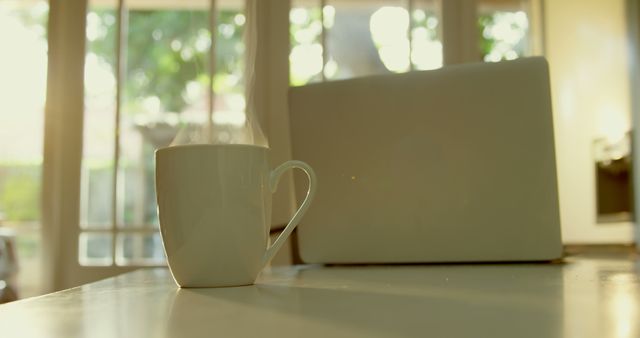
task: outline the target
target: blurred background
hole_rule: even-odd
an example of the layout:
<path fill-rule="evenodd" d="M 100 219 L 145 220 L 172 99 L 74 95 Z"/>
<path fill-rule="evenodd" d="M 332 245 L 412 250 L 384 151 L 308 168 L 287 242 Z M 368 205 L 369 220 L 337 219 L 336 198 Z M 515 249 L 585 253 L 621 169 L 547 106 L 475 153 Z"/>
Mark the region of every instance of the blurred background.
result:
<path fill-rule="evenodd" d="M 263 0 L 189 0 L 179 1 L 157 0 L 0 0 L 0 255 L 0 302 L 32 296 L 146 266 L 163 266 L 165 259 L 158 230 L 153 182 L 154 150 L 168 145 L 182 127 L 214 124 L 220 142 L 236 142 L 247 119 L 247 89 L 255 84 L 256 108 L 277 160 L 289 157 L 286 93 L 287 87 L 378 74 L 428 70 L 462 62 L 495 62 L 542 54 L 548 58 L 551 72 L 563 237 L 565 244 L 634 244 L 631 117 L 638 106 L 635 101 L 639 11 L 635 0 Z M 294 198 L 289 188 L 275 200 L 281 207 L 274 212 L 274 232 L 289 216 Z M 246 82 L 247 49 L 257 45 L 256 84 Z M 250 19 L 256 19 L 257 34 L 246 34 Z M 292 259 L 284 257 L 278 264 L 287 264 Z M 249 16 L 247 6 L 257 6 Z"/>

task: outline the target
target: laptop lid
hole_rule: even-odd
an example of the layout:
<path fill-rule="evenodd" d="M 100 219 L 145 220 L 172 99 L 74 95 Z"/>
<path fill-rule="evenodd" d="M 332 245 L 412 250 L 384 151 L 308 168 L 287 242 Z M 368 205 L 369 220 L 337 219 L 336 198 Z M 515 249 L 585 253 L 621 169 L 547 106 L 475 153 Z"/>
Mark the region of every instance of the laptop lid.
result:
<path fill-rule="evenodd" d="M 548 66 L 544 58 L 529 58 L 514 61 L 453 66 L 439 70 L 370 77 L 308 85 L 291 89 L 289 95 L 293 157 L 308 163 L 315 169 L 318 179 L 317 195 L 298 229 L 300 256 L 307 263 L 386 263 L 419 262 L 525 261 L 554 259 L 561 256 L 560 224 Z M 296 175 L 296 192 L 299 202 L 304 196 L 307 181 Z"/>

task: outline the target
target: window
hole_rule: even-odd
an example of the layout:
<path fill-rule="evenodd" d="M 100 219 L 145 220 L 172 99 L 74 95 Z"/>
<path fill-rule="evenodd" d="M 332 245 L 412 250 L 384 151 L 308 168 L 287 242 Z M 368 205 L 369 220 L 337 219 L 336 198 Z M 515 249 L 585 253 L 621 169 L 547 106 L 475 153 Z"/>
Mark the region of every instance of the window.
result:
<path fill-rule="evenodd" d="M 412 69 L 419 70 L 427 70 L 440 68 L 443 64 L 442 38 L 441 9 L 439 2 L 432 0 L 420 0 L 411 2 L 411 35 L 411 63 Z"/>
<path fill-rule="evenodd" d="M 506 0 L 456 1 L 445 2 L 437 0 L 372 0 L 362 1 L 340 0 L 293 0 L 290 14 L 290 83 L 295 86 L 318 81 L 342 79 L 369 75 L 435 69 L 445 65 L 443 44 L 464 45 L 461 49 L 477 45 L 478 50 L 463 58 L 465 62 L 509 60 L 534 54 L 530 26 L 530 10 L 535 1 Z M 462 31 L 449 41 L 444 41 L 443 28 L 445 20 L 452 23 L 471 20 L 465 16 L 465 12 L 472 12 L 477 23 L 467 22 L 474 32 L 470 34 L 460 27 L 450 24 L 449 29 Z M 449 60 L 458 60 L 461 58 L 453 56 Z"/>
<path fill-rule="evenodd" d="M 243 37 L 245 22 L 243 1 L 227 1 L 215 6 L 215 18 L 210 17 L 210 0 L 199 0 L 170 5 L 145 1 L 126 1 L 126 8 L 120 8 L 116 1 L 91 0 L 87 17 L 87 49 L 85 61 L 85 114 L 82 171 L 81 212 L 78 258 L 81 265 L 90 266 L 164 265 L 164 254 L 158 230 L 154 184 L 154 151 L 170 144 L 180 130 L 198 129 L 212 121 L 225 131 L 215 134 L 222 142 L 234 138 L 234 126 L 244 123 L 244 46 Z"/>
<path fill-rule="evenodd" d="M 41 293 L 40 262 L 41 243 L 40 234 L 40 201 L 44 119 L 44 107 L 46 91 L 47 57 L 47 26 L 48 2 L 40 0 L 26 1 L 0 0 L 0 43 L 3 47 L 0 59 L 0 131 L 0 227 L 9 229 L 14 233 L 20 267 L 20 272 L 17 276 L 18 292 L 21 298 Z"/>
<path fill-rule="evenodd" d="M 400 0 L 378 1 L 352 1 L 336 0 L 324 1 L 298 0 L 293 2 L 290 14 L 290 38 L 291 42 L 290 65 L 290 84 L 301 85 L 310 82 L 339 79 L 378 74 L 407 72 L 412 69 L 426 70 L 442 67 L 442 47 L 440 35 L 440 12 L 437 1 L 408 1 Z"/>

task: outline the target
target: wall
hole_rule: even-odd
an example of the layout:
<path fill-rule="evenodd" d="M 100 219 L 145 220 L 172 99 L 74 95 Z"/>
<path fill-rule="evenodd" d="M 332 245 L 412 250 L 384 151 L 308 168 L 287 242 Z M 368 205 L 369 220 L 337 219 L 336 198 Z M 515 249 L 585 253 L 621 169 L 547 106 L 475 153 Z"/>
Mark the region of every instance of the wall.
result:
<path fill-rule="evenodd" d="M 552 92 L 554 107 L 562 229 L 564 243 L 629 243 L 633 241 L 633 227 L 630 223 L 596 225 L 595 174 L 592 152 L 592 142 L 599 137 L 617 138 L 630 129 L 630 86 L 625 5 L 625 0 L 546 0 L 544 4 L 545 52 L 550 64 Z"/>

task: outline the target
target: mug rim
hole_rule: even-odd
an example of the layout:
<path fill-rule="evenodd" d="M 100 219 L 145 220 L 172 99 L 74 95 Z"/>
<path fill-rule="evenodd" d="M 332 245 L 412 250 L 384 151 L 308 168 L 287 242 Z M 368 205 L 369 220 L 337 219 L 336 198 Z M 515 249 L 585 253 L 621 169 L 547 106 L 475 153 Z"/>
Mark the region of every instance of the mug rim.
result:
<path fill-rule="evenodd" d="M 176 149 L 191 147 L 196 147 L 200 148 L 211 147 L 215 148 L 228 147 L 248 148 L 259 149 L 268 151 L 270 148 L 266 146 L 253 145 L 249 144 L 179 144 L 181 145 L 176 145 L 160 148 L 155 150 L 155 153 L 171 151 L 171 150 Z"/>

